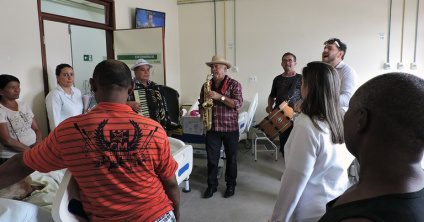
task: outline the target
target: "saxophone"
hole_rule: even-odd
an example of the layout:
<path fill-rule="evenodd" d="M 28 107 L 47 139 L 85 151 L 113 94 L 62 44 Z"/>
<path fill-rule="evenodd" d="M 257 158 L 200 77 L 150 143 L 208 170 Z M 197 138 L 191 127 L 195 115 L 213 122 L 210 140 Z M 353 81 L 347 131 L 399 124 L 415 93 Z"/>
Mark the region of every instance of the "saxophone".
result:
<path fill-rule="evenodd" d="M 214 74 L 208 74 L 206 78 L 206 81 L 203 85 L 203 100 L 204 98 L 202 105 L 203 108 L 202 117 L 204 128 L 208 131 L 211 129 L 212 125 L 212 114 L 213 102 L 212 98 L 208 98 L 208 95 L 211 90 L 210 80 L 212 79 L 213 75 Z"/>

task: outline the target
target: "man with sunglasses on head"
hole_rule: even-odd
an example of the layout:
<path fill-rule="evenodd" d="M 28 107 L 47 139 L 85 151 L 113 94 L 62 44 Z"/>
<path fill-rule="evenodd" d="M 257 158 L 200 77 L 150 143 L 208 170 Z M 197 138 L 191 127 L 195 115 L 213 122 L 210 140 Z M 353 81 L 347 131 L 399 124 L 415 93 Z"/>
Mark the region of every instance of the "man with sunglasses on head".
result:
<path fill-rule="evenodd" d="M 335 68 L 339 74 L 341 79 L 340 98 L 340 104 L 342 108 L 346 111 L 349 104 L 349 101 L 356 89 L 356 82 L 357 76 L 356 71 L 344 62 L 344 57 L 346 53 L 347 48 L 346 44 L 341 41 L 340 39 L 336 38 L 332 38 L 324 42 L 324 49 L 322 53 L 322 61 L 329 64 Z"/>

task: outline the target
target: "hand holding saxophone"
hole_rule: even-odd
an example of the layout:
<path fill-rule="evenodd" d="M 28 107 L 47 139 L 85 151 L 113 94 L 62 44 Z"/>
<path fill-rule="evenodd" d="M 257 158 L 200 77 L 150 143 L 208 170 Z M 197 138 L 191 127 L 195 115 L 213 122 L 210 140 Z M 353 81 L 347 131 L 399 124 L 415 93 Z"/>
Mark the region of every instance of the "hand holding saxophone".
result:
<path fill-rule="evenodd" d="M 215 100 L 220 100 L 223 95 L 222 95 L 219 93 L 215 91 L 210 91 L 207 96 L 207 98 L 209 98 Z"/>

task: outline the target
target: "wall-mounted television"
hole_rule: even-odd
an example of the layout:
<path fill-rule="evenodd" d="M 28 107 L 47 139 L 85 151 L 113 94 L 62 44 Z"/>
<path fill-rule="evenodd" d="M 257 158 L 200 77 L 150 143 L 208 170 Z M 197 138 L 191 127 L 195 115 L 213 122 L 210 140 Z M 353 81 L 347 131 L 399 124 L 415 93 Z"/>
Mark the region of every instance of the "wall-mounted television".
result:
<path fill-rule="evenodd" d="M 165 13 L 163 12 L 154 11 L 145 9 L 137 8 L 136 7 L 135 14 L 135 28 L 146 28 L 161 27 L 165 27 Z"/>

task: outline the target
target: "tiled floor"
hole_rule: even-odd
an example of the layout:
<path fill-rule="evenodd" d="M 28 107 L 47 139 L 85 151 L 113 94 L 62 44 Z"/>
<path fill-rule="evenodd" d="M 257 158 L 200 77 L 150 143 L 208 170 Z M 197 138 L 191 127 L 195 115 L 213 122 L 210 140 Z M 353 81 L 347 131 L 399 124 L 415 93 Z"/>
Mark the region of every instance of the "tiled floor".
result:
<path fill-rule="evenodd" d="M 280 153 L 277 161 L 274 160 L 274 153 L 268 152 L 258 153 L 258 161 L 255 162 L 250 149 L 245 147 L 245 143 L 239 143 L 238 156 L 238 176 L 235 196 L 227 199 L 222 197 L 226 189 L 224 176 L 220 177 L 218 191 L 209 199 L 202 198 L 202 193 L 207 187 L 206 182 L 207 168 L 205 159 L 199 158 L 194 158 L 194 167 L 190 179 L 191 192 L 187 193 L 181 192 L 181 200 L 180 207 L 181 221 L 188 222 L 222 222 L 227 221 L 236 222 L 240 221 L 247 222 L 267 221 L 270 217 L 275 203 L 277 194 L 280 186 L 280 180 L 284 165 L 284 161 Z"/>

